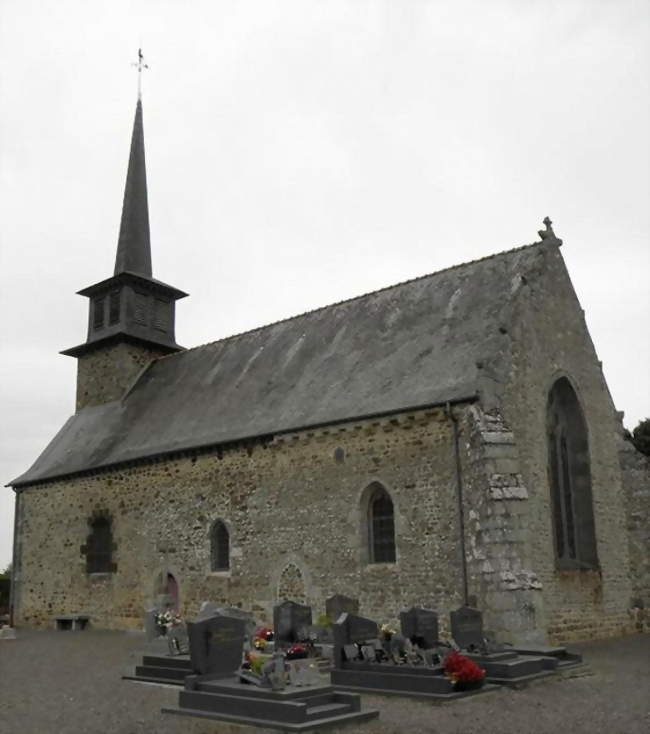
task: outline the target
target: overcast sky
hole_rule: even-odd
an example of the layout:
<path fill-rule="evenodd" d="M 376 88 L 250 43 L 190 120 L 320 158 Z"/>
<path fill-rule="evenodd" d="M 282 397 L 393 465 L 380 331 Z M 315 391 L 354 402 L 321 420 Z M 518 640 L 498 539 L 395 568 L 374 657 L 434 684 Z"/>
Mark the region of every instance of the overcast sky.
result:
<path fill-rule="evenodd" d="M 613 397 L 629 428 L 650 413 L 649 277 L 650 125 L 650 4 L 647 0 L 482 2 L 394 0 L 196 1 L 0 0 L 0 151 L 1 335 L 0 478 L 4 484 L 26 470 L 74 409 L 76 360 L 56 353 L 84 341 L 88 302 L 74 291 L 112 275 L 136 93 L 136 71 L 130 66 L 141 43 L 150 67 L 144 78 L 144 115 L 154 276 L 192 294 L 177 306 L 177 341 L 193 346 L 412 277 L 534 241 L 544 215 L 551 215 Z M 0 568 L 11 559 L 13 492 L 0 489 Z"/>

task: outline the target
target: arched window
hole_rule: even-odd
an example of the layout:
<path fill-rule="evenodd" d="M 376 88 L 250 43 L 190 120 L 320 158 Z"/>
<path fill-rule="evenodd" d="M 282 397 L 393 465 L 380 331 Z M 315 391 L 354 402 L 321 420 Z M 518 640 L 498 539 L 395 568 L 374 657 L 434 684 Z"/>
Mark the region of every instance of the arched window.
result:
<path fill-rule="evenodd" d="M 90 522 L 90 533 L 87 539 L 86 546 L 82 549 L 85 553 L 86 557 L 86 567 L 87 573 L 110 573 L 116 571 L 116 567 L 112 560 L 112 553 L 114 549 L 112 538 L 111 519 L 105 516 L 99 516 L 94 518 Z"/>
<path fill-rule="evenodd" d="M 574 389 L 568 379 L 563 377 L 555 382 L 549 394 L 547 409 L 548 472 L 551 495 L 556 559 L 560 567 L 592 568 L 598 565 L 593 509 L 589 452 L 587 429 L 583 413 Z"/>
<path fill-rule="evenodd" d="M 388 493 L 381 485 L 377 484 L 370 497 L 368 509 L 369 515 L 368 520 L 369 542 L 369 562 L 374 563 L 394 563 L 396 559 L 394 519 L 394 512 L 393 503 Z"/>
<path fill-rule="evenodd" d="M 229 556 L 229 533 L 227 527 L 221 520 L 217 520 L 213 525 L 211 531 L 211 571 L 226 571 L 230 569 Z"/>

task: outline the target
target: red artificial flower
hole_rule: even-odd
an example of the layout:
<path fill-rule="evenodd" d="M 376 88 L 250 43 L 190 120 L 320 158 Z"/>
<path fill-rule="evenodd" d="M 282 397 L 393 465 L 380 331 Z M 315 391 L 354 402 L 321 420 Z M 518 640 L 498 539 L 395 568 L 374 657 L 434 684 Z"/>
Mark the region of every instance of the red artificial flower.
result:
<path fill-rule="evenodd" d="M 453 681 L 473 682 L 482 680 L 485 676 L 486 672 L 470 659 L 456 651 L 452 651 L 445 659 L 444 666 L 447 677 Z"/>

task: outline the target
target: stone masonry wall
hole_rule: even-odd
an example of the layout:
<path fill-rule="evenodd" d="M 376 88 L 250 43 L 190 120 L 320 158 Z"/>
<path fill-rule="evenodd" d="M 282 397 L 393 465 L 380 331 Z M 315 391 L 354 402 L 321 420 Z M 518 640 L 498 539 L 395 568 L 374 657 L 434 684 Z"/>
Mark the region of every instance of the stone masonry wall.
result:
<path fill-rule="evenodd" d="M 620 454 L 624 487 L 626 495 L 627 523 L 632 582 L 632 606 L 635 625 L 638 632 L 650 632 L 650 458 L 638 452 L 630 442 L 623 440 Z"/>
<path fill-rule="evenodd" d="M 441 409 L 287 435 L 264 444 L 252 444 L 34 486 L 21 492 L 21 546 L 18 624 L 49 624 L 53 614 L 87 612 L 97 627 L 117 628 L 140 627 L 144 608 L 153 597 L 155 580 L 162 568 L 169 568 L 179 582 L 181 612 L 194 615 L 203 599 L 239 604 L 268 619 L 280 589 L 300 587 L 317 615 L 324 611 L 324 599 L 336 592 L 359 597 L 361 614 L 396 622 L 400 608 L 415 604 L 436 608 L 445 619 L 462 601 L 452 424 Z M 395 509 L 397 560 L 396 564 L 367 564 L 367 486 L 374 481 L 380 481 L 390 493 Z M 105 511 L 113 517 L 116 573 L 87 575 L 80 547 L 86 542 L 89 518 L 94 511 Z M 229 572 L 210 572 L 209 531 L 215 519 L 222 519 L 230 530 L 231 566 Z"/>
<path fill-rule="evenodd" d="M 500 641 L 521 645 L 546 643 L 546 632 L 538 611 L 542 608 L 542 585 L 534 569 L 534 560 L 531 555 L 530 518 L 531 506 L 527 489 L 523 482 L 522 471 L 514 435 L 497 412 L 487 414 L 477 405 L 467 412 L 463 432 L 463 440 L 467 448 L 467 463 L 464 468 L 465 492 L 465 515 L 470 594 L 477 596 L 479 608 L 483 609 L 486 633 Z"/>
<path fill-rule="evenodd" d="M 120 399 L 124 393 L 131 385 L 144 366 L 149 362 L 165 353 L 163 351 L 125 342 L 121 342 L 107 346 L 102 346 L 80 357 L 78 363 L 76 407 L 77 411 L 84 407 L 101 404 Z"/>
<path fill-rule="evenodd" d="M 619 421 L 579 304 L 558 247 L 550 245 L 538 249 L 539 267 L 521 274 L 514 288 L 520 289 L 510 321 L 503 331 L 512 358 L 510 374 L 502 375 L 501 412 L 516 442 L 523 485 L 527 492 L 527 533 L 531 563 L 543 592 L 533 601 L 539 626 L 546 630 L 550 640 L 560 643 L 576 639 L 607 637 L 632 631 L 630 610 L 632 601 L 625 501 L 618 455 Z M 546 439 L 546 414 L 548 393 L 556 379 L 564 375 L 572 383 L 585 416 L 589 440 L 591 475 L 599 568 L 592 570 L 559 570 L 555 561 Z"/>

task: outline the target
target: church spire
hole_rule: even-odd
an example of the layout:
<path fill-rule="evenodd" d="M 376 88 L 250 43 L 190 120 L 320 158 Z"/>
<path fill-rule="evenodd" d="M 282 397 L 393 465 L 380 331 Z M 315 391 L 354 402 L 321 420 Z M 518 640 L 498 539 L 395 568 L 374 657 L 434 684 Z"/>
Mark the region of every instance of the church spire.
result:
<path fill-rule="evenodd" d="M 114 275 L 77 292 L 90 299 L 87 341 L 61 353 L 78 358 L 77 409 L 117 400 L 124 392 L 149 360 L 183 349 L 175 342 L 175 302 L 187 294 L 152 277 L 152 269 L 144 144 L 142 103 L 140 89 L 141 70 L 147 68 L 140 49 L 138 55 L 138 97 L 134 120 Z"/>
<path fill-rule="evenodd" d="M 114 272 L 116 276 L 124 271 L 151 278 L 152 272 L 147 190 L 144 144 L 142 102 L 141 98 L 138 97 L 134 122 L 126 183 L 125 187 L 120 230 Z"/>

